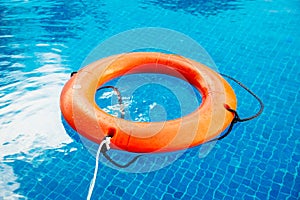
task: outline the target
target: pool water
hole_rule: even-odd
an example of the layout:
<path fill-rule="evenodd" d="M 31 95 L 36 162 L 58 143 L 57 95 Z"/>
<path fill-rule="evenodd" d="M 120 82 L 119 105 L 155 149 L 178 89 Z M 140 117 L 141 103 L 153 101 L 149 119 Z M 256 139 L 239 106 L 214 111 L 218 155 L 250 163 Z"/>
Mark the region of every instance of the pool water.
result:
<path fill-rule="evenodd" d="M 265 102 L 265 110 L 261 116 L 249 122 L 237 124 L 229 136 L 215 144 L 210 150 L 201 155 L 201 147 L 189 149 L 171 164 L 159 170 L 146 173 L 129 173 L 112 168 L 100 163 L 92 199 L 266 199 L 300 199 L 300 67 L 300 5 L 298 0 L 273 0 L 181 1 L 150 0 L 118 1 L 96 1 L 92 0 L 70 1 L 10 1 L 0 0 L 0 178 L 0 199 L 86 199 L 90 182 L 93 176 L 95 159 L 82 144 L 68 135 L 62 122 L 59 106 L 59 98 L 62 87 L 70 77 L 70 73 L 79 69 L 86 58 L 95 47 L 108 38 L 127 30 L 144 27 L 160 27 L 180 32 L 190 37 L 204 47 L 213 59 L 219 71 L 236 78 L 245 84 Z M 230 82 L 238 98 L 238 111 L 241 117 L 246 117 L 258 110 L 258 104 L 252 97 L 234 83 Z M 168 39 L 168 35 L 161 35 L 160 43 Z M 134 98 L 138 98 L 139 90 Z M 149 102 L 149 106 L 155 102 Z"/>
<path fill-rule="evenodd" d="M 145 74 L 135 74 L 123 76 L 112 80 L 102 86 L 113 86 L 119 90 L 121 98 L 123 102 L 125 115 L 126 120 L 142 122 L 155 122 L 171 120 L 180 118 L 189 114 L 196 110 L 200 105 L 202 101 L 201 95 L 199 91 L 187 82 L 181 79 L 172 76 L 161 74 L 143 73 Z M 98 106 L 106 112 L 114 116 L 121 117 L 120 112 L 120 106 L 118 101 L 118 97 L 112 89 L 107 88 L 96 91 L 95 99 Z"/>

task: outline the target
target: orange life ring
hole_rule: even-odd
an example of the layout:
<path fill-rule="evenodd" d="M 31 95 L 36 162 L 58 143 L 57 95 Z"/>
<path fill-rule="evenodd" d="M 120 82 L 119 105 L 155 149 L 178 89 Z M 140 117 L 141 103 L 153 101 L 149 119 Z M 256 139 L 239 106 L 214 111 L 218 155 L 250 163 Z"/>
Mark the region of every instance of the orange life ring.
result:
<path fill-rule="evenodd" d="M 61 94 L 60 103 L 62 114 L 69 125 L 81 135 L 96 143 L 100 143 L 106 135 L 114 135 L 111 139 L 112 148 L 133 152 L 147 153 L 150 152 L 167 152 L 185 149 L 202 144 L 216 137 L 229 126 L 235 115 L 224 108 L 224 104 L 235 110 L 237 106 L 237 102 L 235 94 L 230 85 L 217 73 L 201 63 L 177 55 L 151 52 L 136 52 L 111 56 L 97 61 L 83 68 L 68 81 L 64 87 Z M 95 94 L 98 88 L 105 83 L 117 77 L 134 73 L 160 73 L 178 77 L 187 81 L 192 85 L 199 90 L 202 96 L 202 103 L 195 111 L 181 118 L 162 122 L 134 122 L 119 118 L 108 114 L 98 107 L 95 101 Z"/>

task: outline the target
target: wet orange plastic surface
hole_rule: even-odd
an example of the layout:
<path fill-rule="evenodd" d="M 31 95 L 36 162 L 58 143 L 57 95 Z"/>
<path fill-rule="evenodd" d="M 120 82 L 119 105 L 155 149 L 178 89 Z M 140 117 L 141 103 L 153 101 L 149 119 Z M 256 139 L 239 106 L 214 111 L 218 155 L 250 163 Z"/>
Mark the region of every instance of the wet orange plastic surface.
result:
<path fill-rule="evenodd" d="M 217 73 L 204 65 L 194 61 L 177 55 L 149 52 L 137 52 L 135 53 L 121 54 L 102 59 L 91 64 L 83 68 L 67 82 L 62 91 L 61 95 L 60 104 L 62 113 L 65 119 L 71 127 L 83 136 L 99 144 L 109 132 L 114 134 L 111 140 L 112 148 L 133 152 L 145 153 L 154 152 L 166 152 L 180 150 L 202 144 L 219 135 L 231 122 L 234 115 L 225 109 L 224 104 L 228 105 L 231 109 L 236 109 L 237 105 L 237 101 L 233 90 L 229 84 Z M 98 107 L 95 101 L 95 94 L 97 89 L 106 82 L 118 77 L 135 73 L 162 73 L 177 77 L 185 80 L 191 84 L 199 90 L 202 96 L 202 103 L 195 111 L 188 115 L 178 119 L 161 122 L 135 122 L 115 117 L 106 113 Z"/>

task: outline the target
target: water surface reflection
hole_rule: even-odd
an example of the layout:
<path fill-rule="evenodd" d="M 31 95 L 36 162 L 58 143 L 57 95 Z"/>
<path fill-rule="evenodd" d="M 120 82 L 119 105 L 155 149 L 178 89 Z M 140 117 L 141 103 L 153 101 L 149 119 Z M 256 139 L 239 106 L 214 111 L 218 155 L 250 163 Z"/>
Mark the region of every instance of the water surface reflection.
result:
<path fill-rule="evenodd" d="M 176 12 L 181 11 L 197 16 L 206 16 L 216 15 L 222 12 L 229 10 L 234 10 L 239 9 L 243 6 L 239 0 L 176 0 L 172 1 L 166 0 L 151 0 L 147 1 L 147 0 L 143 3 L 161 7 L 165 9 L 171 10 Z"/>

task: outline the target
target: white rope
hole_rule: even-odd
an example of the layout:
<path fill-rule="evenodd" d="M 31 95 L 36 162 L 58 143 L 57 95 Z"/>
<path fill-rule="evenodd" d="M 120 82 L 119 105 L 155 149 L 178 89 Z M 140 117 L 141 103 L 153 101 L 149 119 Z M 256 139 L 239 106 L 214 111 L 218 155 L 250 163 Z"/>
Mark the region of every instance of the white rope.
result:
<path fill-rule="evenodd" d="M 108 151 L 110 149 L 110 145 L 109 147 L 110 141 L 110 137 L 106 137 L 105 140 L 102 141 L 99 146 L 97 152 L 96 156 L 96 160 L 94 172 L 93 178 L 90 183 L 89 192 L 88 190 L 87 200 L 90 200 L 93 192 L 94 186 L 95 184 L 98 171 L 98 164 L 101 151 L 103 145 L 105 144 Z"/>

